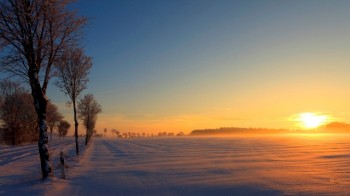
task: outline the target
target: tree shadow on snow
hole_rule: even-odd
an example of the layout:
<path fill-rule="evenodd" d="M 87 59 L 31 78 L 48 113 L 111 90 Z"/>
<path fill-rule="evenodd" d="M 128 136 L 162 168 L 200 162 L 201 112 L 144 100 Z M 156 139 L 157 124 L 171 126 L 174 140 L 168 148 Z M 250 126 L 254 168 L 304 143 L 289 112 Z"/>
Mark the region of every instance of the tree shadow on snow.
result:
<path fill-rule="evenodd" d="M 0 195 L 43 195 L 45 190 L 41 188 L 43 183 L 51 183 L 48 181 L 49 182 L 44 182 L 39 178 L 31 178 L 22 174 L 19 175 L 3 176 L 0 177 Z"/>

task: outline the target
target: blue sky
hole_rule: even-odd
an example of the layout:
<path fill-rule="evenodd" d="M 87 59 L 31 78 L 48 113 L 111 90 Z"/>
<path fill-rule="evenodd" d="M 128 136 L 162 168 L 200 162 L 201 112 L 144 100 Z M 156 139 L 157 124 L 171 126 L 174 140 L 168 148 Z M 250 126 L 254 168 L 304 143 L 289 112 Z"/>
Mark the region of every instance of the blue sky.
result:
<path fill-rule="evenodd" d="M 246 126 L 291 128 L 294 124 L 286 120 L 288 116 L 300 112 L 317 112 L 326 113 L 345 121 L 348 117 L 349 95 L 346 91 L 350 83 L 349 79 L 350 21 L 350 1 L 209 1 L 202 0 L 172 1 L 103 1 L 83 0 L 71 6 L 81 15 L 89 18 L 89 23 L 85 30 L 85 36 L 82 42 L 87 54 L 93 57 L 94 64 L 86 92 L 93 93 L 103 108 L 97 127 L 100 131 L 104 127 L 128 131 L 189 131 L 196 128 L 212 128 L 226 126 Z M 63 113 L 69 114 L 69 109 L 64 108 L 65 98 L 55 86 L 48 91 L 49 98 L 59 105 Z"/>

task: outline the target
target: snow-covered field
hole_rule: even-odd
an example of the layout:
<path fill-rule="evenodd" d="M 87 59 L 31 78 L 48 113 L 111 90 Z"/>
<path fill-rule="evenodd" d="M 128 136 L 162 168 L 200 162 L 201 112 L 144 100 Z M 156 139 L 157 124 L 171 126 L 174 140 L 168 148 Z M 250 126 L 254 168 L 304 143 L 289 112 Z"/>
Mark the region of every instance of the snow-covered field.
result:
<path fill-rule="evenodd" d="M 16 147 L 16 153 L 9 153 L 11 147 L 1 147 L 0 162 L 0 194 L 11 195 L 23 195 L 28 194 L 45 195 L 348 195 L 350 191 L 350 148 L 349 135 L 291 135 L 285 136 L 227 137 L 184 137 L 162 138 L 117 139 L 95 138 L 90 146 L 85 150 L 85 154 L 76 159 L 72 157 L 68 158 L 67 180 L 59 179 L 59 171 L 55 170 L 55 177 L 44 183 L 40 181 L 39 163 L 36 145 L 28 145 Z M 63 147 L 67 154 L 74 154 L 73 138 L 62 141 L 55 141 L 51 143 L 51 149 L 57 149 L 53 153 L 57 163 L 59 149 Z"/>
<path fill-rule="evenodd" d="M 54 177 L 50 180 L 43 182 L 41 179 L 40 160 L 38 152 L 38 148 L 37 144 L 27 144 L 19 146 L 10 146 L 0 145 L 0 195 L 44 195 L 46 191 L 45 185 L 49 185 L 55 182 L 59 178 L 61 178 L 61 173 L 59 168 L 57 167 L 59 162 L 59 154 L 62 150 L 66 155 L 67 160 L 72 164 L 72 169 L 80 164 L 81 157 L 77 158 L 75 156 L 75 145 L 73 137 L 67 137 L 63 138 L 53 137 L 52 141 L 50 140 L 49 144 L 52 166 L 54 173 Z M 80 138 L 80 143 L 82 154 L 85 150 L 84 139 Z M 68 168 L 68 172 L 70 172 L 70 168 Z"/>

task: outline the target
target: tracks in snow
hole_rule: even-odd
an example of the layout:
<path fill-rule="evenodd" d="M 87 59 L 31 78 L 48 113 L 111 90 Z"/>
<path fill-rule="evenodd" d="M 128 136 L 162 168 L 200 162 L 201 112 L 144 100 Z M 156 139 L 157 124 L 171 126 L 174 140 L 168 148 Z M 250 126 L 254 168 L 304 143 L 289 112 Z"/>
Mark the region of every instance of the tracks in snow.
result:
<path fill-rule="evenodd" d="M 25 144 L 27 145 L 19 146 L 7 146 L 4 148 L 0 149 L 0 166 L 2 166 L 21 159 L 25 158 L 29 156 L 33 156 L 38 155 L 38 146 L 35 144 Z M 49 149 L 51 154 L 55 153 L 58 150 L 74 144 L 74 143 L 73 139 L 65 139 L 63 140 L 57 139 L 50 142 L 49 143 Z"/>

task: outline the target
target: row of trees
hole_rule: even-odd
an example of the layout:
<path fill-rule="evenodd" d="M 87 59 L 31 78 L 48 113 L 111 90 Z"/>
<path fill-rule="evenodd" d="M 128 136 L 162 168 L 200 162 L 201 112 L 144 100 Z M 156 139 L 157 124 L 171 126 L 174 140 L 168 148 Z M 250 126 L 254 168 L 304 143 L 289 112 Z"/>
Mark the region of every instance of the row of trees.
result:
<path fill-rule="evenodd" d="M 1 134 L 5 143 L 15 145 L 20 144 L 24 142 L 29 142 L 34 141 L 38 139 L 37 124 L 37 119 L 35 113 L 35 109 L 32 103 L 33 101 L 32 97 L 28 91 L 19 84 L 21 83 L 8 80 L 4 80 L 0 82 L 0 110 L 1 130 Z M 60 125 L 68 122 L 64 121 L 62 115 L 58 111 L 57 107 L 49 101 L 47 107 L 47 123 L 50 129 L 51 135 L 55 127 L 59 127 Z M 67 133 L 67 130 L 62 130 L 60 135 L 64 137 Z"/>
<path fill-rule="evenodd" d="M 47 131 L 48 127 L 48 109 L 49 101 L 46 95 L 49 82 L 53 77 L 57 77 L 56 85 L 69 97 L 73 106 L 75 132 L 76 152 L 77 156 L 79 152 L 78 139 L 78 119 L 76 105 L 80 94 L 86 87 L 89 70 L 92 65 L 92 59 L 84 54 L 83 50 L 79 48 L 79 42 L 82 37 L 82 29 L 87 22 L 86 18 L 77 16 L 75 10 L 69 10 L 68 5 L 74 0 L 0 0 L 0 51 L 3 55 L 1 61 L 1 71 L 15 77 L 19 78 L 30 86 L 32 101 L 37 118 L 35 127 L 39 130 L 37 134 L 39 135 L 38 144 L 42 175 L 43 179 L 47 178 L 51 172 L 50 159 L 50 155 L 48 145 L 49 140 Z M 93 117 L 85 118 L 81 117 L 86 125 L 89 125 L 88 132 L 94 121 Z"/>
<path fill-rule="evenodd" d="M 184 132 L 181 131 L 176 134 L 172 132 L 159 132 L 157 135 L 146 133 L 131 132 L 121 133 L 117 130 L 116 129 L 112 129 L 111 132 L 113 135 L 114 133 L 116 137 L 125 138 L 143 137 L 149 137 L 162 136 L 160 137 L 167 136 L 183 136 L 185 135 Z M 104 128 L 104 131 L 105 137 L 109 129 L 105 128 Z M 98 135 L 101 136 L 103 135 Z"/>
<path fill-rule="evenodd" d="M 5 143 L 15 145 L 25 142 L 29 142 L 37 139 L 38 135 L 36 130 L 37 126 L 35 113 L 35 109 L 32 103 L 33 101 L 31 95 L 26 89 L 22 87 L 20 83 L 8 80 L 2 80 L 0 83 L 0 114 L 1 126 L 0 135 L 2 135 Z M 79 100 L 77 109 L 78 117 L 82 120 L 86 130 L 86 145 L 93 134 L 97 118 L 97 114 L 101 112 L 101 107 L 94 98 L 92 94 L 86 94 L 83 98 Z M 63 116 L 58 110 L 57 106 L 49 101 L 47 107 L 47 122 L 50 132 L 50 136 L 52 139 L 52 134 L 55 127 L 57 127 L 59 136 L 65 136 L 70 128 L 70 125 L 67 121 L 63 120 Z"/>
<path fill-rule="evenodd" d="M 0 137 L 5 143 L 13 145 L 21 144 L 21 143 L 34 141 L 38 139 L 37 124 L 37 119 L 35 115 L 35 109 L 32 103 L 33 101 L 32 97 L 26 89 L 22 87 L 20 83 L 8 80 L 2 80 L 0 83 L 0 118 L 1 122 Z M 85 144 L 87 144 L 93 133 L 97 118 L 97 114 L 101 112 L 101 108 L 94 98 L 92 94 L 88 94 L 78 101 L 77 113 L 86 129 L 86 135 Z M 67 135 L 70 125 L 67 121 L 63 120 L 63 116 L 55 105 L 49 101 L 47 107 L 47 123 L 50 130 L 50 136 L 52 139 L 52 134 L 55 127 L 57 128 L 58 134 L 61 137 Z"/>

